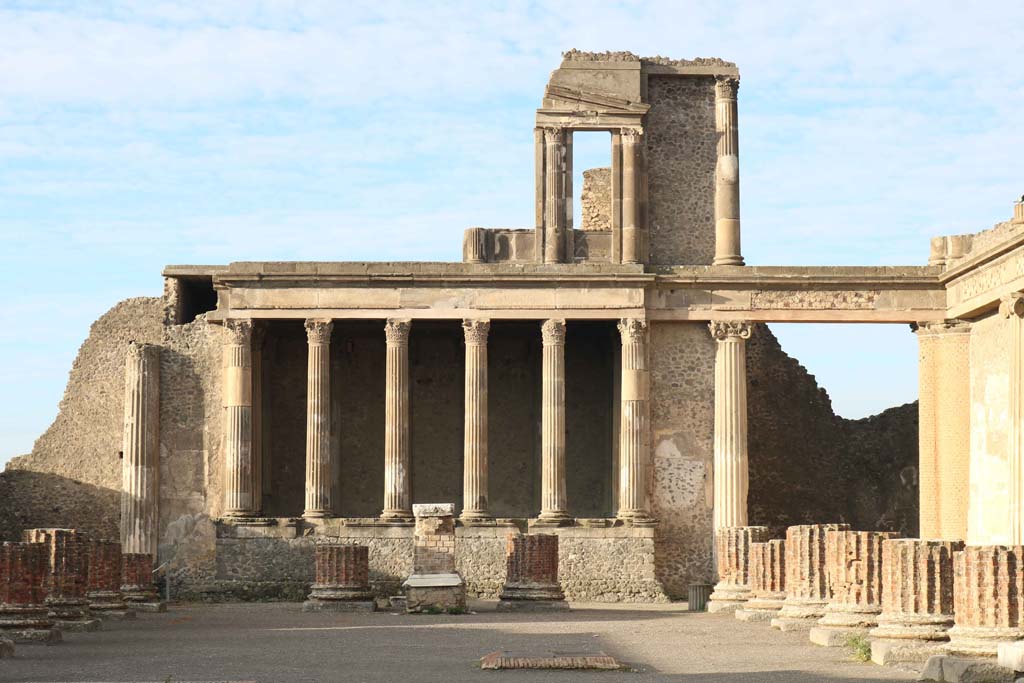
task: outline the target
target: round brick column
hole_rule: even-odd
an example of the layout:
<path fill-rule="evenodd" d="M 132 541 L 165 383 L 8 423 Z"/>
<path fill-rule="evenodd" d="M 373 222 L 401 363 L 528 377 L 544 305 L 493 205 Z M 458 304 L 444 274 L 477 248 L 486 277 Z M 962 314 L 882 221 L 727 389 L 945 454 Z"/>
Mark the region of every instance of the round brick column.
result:
<path fill-rule="evenodd" d="M 367 546 L 352 545 L 322 544 L 316 546 L 315 555 L 316 579 L 308 599 L 303 608 L 306 611 L 373 611 L 375 607 L 372 591 L 369 582 L 369 559 Z"/>
<path fill-rule="evenodd" d="M 7 543 L 0 545 L 0 634 L 16 642 L 59 642 L 62 636 L 49 614 L 49 610 L 45 603 L 46 594 L 45 581 L 47 570 L 46 546 L 41 543 Z"/>
<path fill-rule="evenodd" d="M 149 612 L 166 612 L 166 604 L 160 598 L 153 581 L 153 557 L 147 553 L 124 553 L 122 557 L 122 567 L 121 590 L 126 604 L 133 609 Z"/>
<path fill-rule="evenodd" d="M 520 608 L 563 609 L 567 608 L 558 575 L 559 553 L 559 536 L 552 534 L 534 534 L 528 535 L 508 534 L 506 548 L 506 578 L 500 594 L 499 610 Z"/>
<path fill-rule="evenodd" d="M 122 560 L 121 546 L 119 542 L 101 540 L 89 540 L 87 552 L 87 595 L 92 613 L 103 618 L 134 618 L 135 612 L 129 609 L 121 592 L 121 580 Z"/>
<path fill-rule="evenodd" d="M 785 598 L 785 540 L 776 539 L 765 542 L 754 542 L 750 544 L 750 554 L 749 571 L 751 592 L 748 600 L 735 613 L 736 618 L 742 621 L 763 621 L 775 617 L 783 605 Z"/>
<path fill-rule="evenodd" d="M 72 631 L 91 631 L 99 628 L 99 621 L 92 617 L 86 595 L 86 548 L 83 537 L 74 529 L 38 528 L 23 531 L 23 539 L 28 542 L 41 544 L 45 547 L 46 563 L 44 580 L 45 600 L 50 616 L 61 630 Z"/>
<path fill-rule="evenodd" d="M 958 654 L 996 656 L 999 642 L 1024 640 L 1024 624 L 1021 619 L 1024 608 L 1024 546 L 969 546 L 954 554 L 954 625 L 949 634 L 951 651 Z"/>
<path fill-rule="evenodd" d="M 729 527 L 718 529 L 716 535 L 716 554 L 719 579 L 711 596 L 708 606 L 708 612 L 717 612 L 735 610 L 746 602 L 750 596 L 751 590 L 749 573 L 751 544 L 768 541 L 770 535 L 769 528 L 762 526 L 746 526 L 742 527 Z"/>
<path fill-rule="evenodd" d="M 824 614 L 830 595 L 827 578 L 825 537 L 828 531 L 845 531 L 850 529 L 848 524 L 796 525 L 787 529 L 786 544 L 786 597 L 778 616 L 771 621 L 772 627 L 785 631 L 811 629 Z"/>

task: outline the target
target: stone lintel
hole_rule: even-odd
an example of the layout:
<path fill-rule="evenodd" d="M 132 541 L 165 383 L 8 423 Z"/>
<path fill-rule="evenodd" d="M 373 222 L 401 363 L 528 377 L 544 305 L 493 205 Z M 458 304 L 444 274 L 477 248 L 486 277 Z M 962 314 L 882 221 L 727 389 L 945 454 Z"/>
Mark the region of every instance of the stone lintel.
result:
<path fill-rule="evenodd" d="M 415 504 L 412 506 L 413 510 L 414 517 L 442 517 L 455 515 L 455 506 L 451 503 L 437 503 L 433 504 Z"/>
<path fill-rule="evenodd" d="M 442 573 L 438 574 L 412 574 L 403 582 L 403 586 L 415 588 L 428 588 L 462 586 L 464 582 L 461 576 L 456 573 Z"/>

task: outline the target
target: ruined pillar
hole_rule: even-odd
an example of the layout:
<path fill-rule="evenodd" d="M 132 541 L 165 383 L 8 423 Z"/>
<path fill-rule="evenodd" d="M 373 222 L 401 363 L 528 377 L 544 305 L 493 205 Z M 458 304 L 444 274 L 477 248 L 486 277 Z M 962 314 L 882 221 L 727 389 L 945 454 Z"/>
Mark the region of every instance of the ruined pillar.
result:
<path fill-rule="evenodd" d="M 711 333 L 716 342 L 715 379 L 714 468 L 713 472 L 714 494 L 714 529 L 745 526 L 748 520 L 747 503 L 749 483 L 747 441 L 747 396 L 746 341 L 752 335 L 751 323 L 736 321 L 711 321 L 710 326 Z"/>
<path fill-rule="evenodd" d="M 303 606 L 303 611 L 375 611 L 376 607 L 369 581 L 369 547 L 360 545 L 318 544 L 315 549 L 315 582 L 307 600 Z"/>
<path fill-rule="evenodd" d="M 948 631 L 953 626 L 954 596 L 954 554 L 963 549 L 963 542 L 913 539 L 883 540 L 881 613 L 878 618 L 878 625 L 869 632 L 872 643 L 872 660 L 878 664 L 917 668 L 923 666 L 929 656 L 940 653 L 940 649 L 949 639 Z"/>
<path fill-rule="evenodd" d="M 100 622 L 91 615 L 86 594 L 87 568 L 87 547 L 82 536 L 75 529 L 47 528 L 26 529 L 22 535 L 25 542 L 42 544 L 45 549 L 45 572 L 43 586 L 46 606 L 57 627 L 66 631 L 91 631 L 99 628 Z"/>
<path fill-rule="evenodd" d="M 413 572 L 404 583 L 408 612 L 439 611 L 457 612 L 464 611 L 466 606 L 465 583 L 456 569 L 454 504 L 417 504 L 412 507 L 416 521 L 414 535 Z"/>
<path fill-rule="evenodd" d="M 129 608 L 121 591 L 122 561 L 122 549 L 119 542 L 100 540 L 87 540 L 87 596 L 89 600 L 91 613 L 102 618 L 135 619 L 135 611 Z"/>
<path fill-rule="evenodd" d="M 309 518 L 321 518 L 333 515 L 333 471 L 330 445 L 331 433 L 331 413 L 330 342 L 333 325 L 332 320 L 320 319 L 310 319 L 305 322 L 308 344 L 307 390 L 305 509 L 303 515 Z"/>
<path fill-rule="evenodd" d="M 781 539 L 774 539 L 769 541 L 751 543 L 749 569 L 751 591 L 749 598 L 735 613 L 737 619 L 743 621 L 763 621 L 773 619 L 782 608 L 785 597 L 785 541 Z"/>
<path fill-rule="evenodd" d="M 463 320 L 466 354 L 464 399 L 465 403 L 464 422 L 464 475 L 462 520 L 469 522 L 490 520 L 488 489 L 488 364 L 487 343 L 490 321 L 485 319 L 477 320 Z"/>
<path fill-rule="evenodd" d="M 786 552 L 786 597 L 778 616 L 771 621 L 772 627 L 784 631 L 806 630 L 812 628 L 823 615 L 830 596 L 827 575 L 825 538 L 828 531 L 844 531 L 850 529 L 848 524 L 793 525 L 787 529 L 785 548 Z"/>
<path fill-rule="evenodd" d="M 0 634 L 0 659 L 14 657 L 15 653 L 15 649 L 14 642 L 8 638 Z"/>
<path fill-rule="evenodd" d="M 47 549 L 45 543 L 18 543 L 4 542 L 0 548 L 0 635 L 15 642 L 34 642 L 53 643 L 61 641 L 61 633 L 49 613 L 49 609 L 45 603 L 46 594 L 45 579 L 47 571 Z"/>
<path fill-rule="evenodd" d="M 866 636 L 869 629 L 878 625 L 878 619 L 881 609 L 883 541 L 900 536 L 897 532 L 857 531 L 829 531 L 826 535 L 826 558 L 829 587 L 831 595 L 823 616 L 809 634 L 811 642 L 822 646 L 833 647 L 844 647 L 851 636 Z"/>
<path fill-rule="evenodd" d="M 563 319 L 549 319 L 542 324 L 543 347 L 542 390 L 542 473 L 541 508 L 538 523 L 561 524 L 568 522 L 569 518 L 567 510 L 565 469 L 566 445 L 565 402 L 565 365 L 564 360 L 566 325 Z"/>
<path fill-rule="evenodd" d="M 954 626 L 949 632 L 949 650 L 957 654 L 971 656 L 996 656 L 999 644 L 1024 640 L 1024 545 L 1008 546 L 967 546 L 961 551 L 954 553 Z"/>
<path fill-rule="evenodd" d="M 642 142 L 641 132 L 634 129 L 622 129 L 620 135 L 622 155 L 622 263 L 639 263 L 641 250 L 640 219 L 641 194 L 640 189 L 640 146 Z"/>
<path fill-rule="evenodd" d="M 410 424 L 409 389 L 409 336 L 412 322 L 407 319 L 388 319 L 385 326 L 386 344 L 385 465 L 385 484 L 383 518 L 395 521 L 412 520 L 411 499 Z"/>
<path fill-rule="evenodd" d="M 949 320 L 935 323 L 923 323 L 916 326 L 919 345 L 919 445 L 920 537 L 924 539 L 962 540 L 967 538 L 970 444 L 970 324 Z"/>
<path fill-rule="evenodd" d="M 544 263 L 561 263 L 565 261 L 565 204 L 563 174 L 563 148 L 565 135 L 563 128 L 544 128 L 545 150 L 545 224 Z"/>
<path fill-rule="evenodd" d="M 716 554 L 718 581 L 708 603 L 708 612 L 733 611 L 742 606 L 749 598 L 751 593 L 750 576 L 750 548 L 752 543 L 762 543 L 769 540 L 770 533 L 768 527 L 760 526 L 746 526 L 716 529 Z"/>
<path fill-rule="evenodd" d="M 619 501 L 618 518 L 632 524 L 646 524 L 650 522 L 645 489 L 645 470 L 648 459 L 648 444 L 649 398 L 646 350 L 647 322 L 640 319 L 621 319 L 618 324 L 621 340 L 621 392 L 619 462 Z"/>
<path fill-rule="evenodd" d="M 1010 328 L 1009 337 L 1010 359 L 1008 378 L 1008 406 L 1006 418 L 1008 450 L 1008 480 L 1007 485 L 1009 509 L 1009 543 L 1015 545 L 1024 543 L 1024 428 L 1024 402 L 1020 399 L 1024 391 L 1024 355 L 1021 350 L 1024 345 L 1024 292 L 1016 291 L 1000 298 L 999 314 L 1008 321 Z"/>
<path fill-rule="evenodd" d="M 161 600 L 153 580 L 153 557 L 145 553 L 124 553 L 122 557 L 122 568 L 121 589 L 126 605 L 135 610 L 147 612 L 166 612 L 166 602 Z"/>
<path fill-rule="evenodd" d="M 506 578 L 500 594 L 498 611 L 519 610 L 563 610 L 568 608 L 558 577 L 559 551 L 559 537 L 555 534 L 538 534 L 524 535 L 517 533 L 510 533 L 507 538 L 506 549 Z"/>
<path fill-rule="evenodd" d="M 717 76 L 716 81 L 716 131 L 718 135 L 717 158 L 715 176 L 715 210 L 716 236 L 714 265 L 743 266 L 744 262 L 741 251 L 739 177 L 738 156 L 738 131 L 737 98 L 739 78 L 730 76 Z"/>
<path fill-rule="evenodd" d="M 130 342 L 126 353 L 123 439 L 122 444 L 122 477 L 120 535 L 122 544 L 133 552 L 146 552 L 155 556 L 157 550 L 159 483 L 159 421 L 160 348 L 156 346 Z"/>
<path fill-rule="evenodd" d="M 228 517 L 249 517 L 255 514 L 252 486 L 252 453 L 253 441 L 252 418 L 252 368 L 251 351 L 253 323 L 249 319 L 229 319 L 223 324 L 229 336 L 224 349 L 224 381 L 223 402 L 225 409 L 225 440 L 224 515 Z"/>

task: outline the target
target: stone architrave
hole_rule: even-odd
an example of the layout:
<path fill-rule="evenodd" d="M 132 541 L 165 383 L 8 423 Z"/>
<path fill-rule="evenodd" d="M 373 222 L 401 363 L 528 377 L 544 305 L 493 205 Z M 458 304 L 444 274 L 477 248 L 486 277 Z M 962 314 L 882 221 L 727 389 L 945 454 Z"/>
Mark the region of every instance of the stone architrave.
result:
<path fill-rule="evenodd" d="M 619 442 L 619 506 L 617 517 L 624 522 L 639 526 L 649 525 L 653 522 L 648 511 L 645 484 L 645 473 L 649 457 L 649 375 L 647 361 L 647 321 L 630 317 L 617 323 L 621 339 L 621 396 Z"/>
<path fill-rule="evenodd" d="M 538 524 L 563 525 L 569 523 L 570 519 L 567 509 L 566 488 L 565 364 L 564 360 L 566 329 L 565 319 L 549 319 L 542 324 L 543 355 L 542 374 L 542 467 L 541 508 Z"/>
<path fill-rule="evenodd" d="M 782 608 L 785 598 L 785 540 L 775 539 L 765 542 L 750 544 L 750 583 L 751 589 L 750 598 L 734 613 L 737 619 L 743 621 L 765 621 L 774 618 Z"/>
<path fill-rule="evenodd" d="M 256 515 L 252 487 L 253 445 L 252 398 L 252 321 L 248 319 L 229 319 L 223 324 L 229 336 L 224 347 L 224 380 L 223 403 L 225 411 L 224 512 L 225 517 L 248 517 Z"/>
<path fill-rule="evenodd" d="M 999 644 L 1024 640 L 1024 546 L 968 546 L 954 554 L 954 626 L 949 632 L 949 650 L 955 654 L 970 656 L 996 656 Z"/>
<path fill-rule="evenodd" d="M 747 500 L 749 487 L 746 340 L 750 338 L 753 330 L 751 323 L 739 321 L 712 321 L 708 326 L 716 343 L 715 380 L 714 463 L 714 528 L 745 527 L 748 521 Z"/>
<path fill-rule="evenodd" d="M 848 524 L 793 525 L 787 529 L 785 548 L 786 552 L 786 597 L 779 613 L 771 622 L 772 627 L 784 631 L 808 630 L 813 627 L 824 614 L 830 595 L 827 576 L 826 549 L 826 535 L 828 531 L 844 531 L 850 529 Z"/>
<path fill-rule="evenodd" d="M 46 545 L 42 543 L 17 543 L 5 542 L 0 547 L 0 635 L 16 642 L 30 642 L 55 643 L 61 641 L 61 631 L 57 628 L 45 602 L 46 589 L 45 585 L 47 569 Z"/>
<path fill-rule="evenodd" d="M 303 516 L 307 518 L 322 518 L 332 516 L 334 511 L 332 491 L 334 481 L 330 443 L 332 427 L 331 422 L 331 411 L 330 344 L 333 324 L 331 320 L 312 319 L 305 322 L 308 344 L 307 385 L 305 505 Z"/>
<path fill-rule="evenodd" d="M 122 555 L 120 543 L 106 540 L 88 540 L 87 545 L 87 596 L 89 600 L 91 612 L 96 616 L 103 618 L 122 619 L 135 619 L 136 612 L 128 606 L 121 591 Z"/>
<path fill-rule="evenodd" d="M 715 212 L 716 234 L 714 266 L 743 266 L 744 262 L 741 251 L 740 210 L 739 182 L 737 97 L 739 85 L 738 76 L 717 76 L 716 81 L 716 130 L 718 134 L 717 157 L 715 173 Z"/>
<path fill-rule="evenodd" d="M 879 625 L 868 632 L 872 643 L 872 660 L 876 663 L 920 670 L 930 656 L 944 652 L 943 647 L 949 638 L 948 630 L 953 626 L 954 594 L 954 554 L 964 548 L 964 542 L 914 539 L 892 539 L 883 541 L 882 576 L 882 611 L 878 618 Z"/>
<path fill-rule="evenodd" d="M 563 610 L 568 608 L 558 577 L 559 551 L 559 536 L 554 534 L 535 534 L 525 535 L 513 533 L 508 535 L 506 546 L 506 578 L 499 597 L 498 610 Z"/>
<path fill-rule="evenodd" d="M 465 369 L 464 462 L 463 507 L 461 518 L 464 523 L 487 523 L 493 519 L 489 511 L 488 478 L 488 358 L 487 349 L 490 321 L 485 319 L 466 320 L 462 322 L 465 341 Z"/>
<path fill-rule="evenodd" d="M 866 636 L 869 629 L 878 625 L 878 618 L 881 612 L 883 544 L 885 540 L 899 538 L 898 532 L 858 531 L 830 531 L 826 535 L 827 572 L 831 596 L 823 616 L 809 634 L 812 643 L 829 647 L 844 647 L 851 636 Z"/>
<path fill-rule="evenodd" d="M 750 549 L 752 543 L 762 543 L 769 540 L 770 532 L 768 527 L 760 526 L 718 528 L 716 535 L 716 557 L 719 580 L 715 587 L 708 604 L 708 612 L 733 611 L 742 606 L 749 598 L 751 593 L 750 570 Z"/>
<path fill-rule="evenodd" d="M 98 629 L 101 623 L 91 615 L 86 595 L 87 547 L 82 536 L 75 529 L 45 528 L 24 530 L 23 541 L 42 544 L 46 550 L 46 572 L 44 581 L 45 603 L 56 626 L 63 631 L 90 631 Z"/>
<path fill-rule="evenodd" d="M 369 581 L 369 548 L 363 545 L 339 544 L 317 544 L 315 552 L 316 578 L 308 598 L 303 607 L 303 611 L 374 611 L 376 607 Z"/>
<path fill-rule="evenodd" d="M 407 611 L 413 613 L 438 611 L 457 612 L 465 610 L 466 605 L 465 582 L 456 569 L 454 504 L 418 504 L 413 506 L 413 512 L 416 520 L 414 536 L 413 572 L 404 583 Z"/>
<path fill-rule="evenodd" d="M 411 501 L 410 420 L 409 385 L 409 340 L 411 321 L 407 319 L 388 319 L 385 325 L 386 349 L 385 458 L 385 484 L 383 518 L 388 521 L 405 522 L 412 519 Z"/>
<path fill-rule="evenodd" d="M 158 499 L 159 495 L 160 349 L 156 346 L 131 342 L 128 346 L 125 369 L 124 422 L 122 449 L 122 480 L 120 534 L 123 546 L 130 552 L 144 552 L 155 556 L 157 548 Z"/>
<path fill-rule="evenodd" d="M 131 608 L 138 611 L 159 613 L 167 611 L 166 601 L 161 600 L 158 592 L 153 582 L 153 557 L 147 553 L 125 553 L 122 557 L 122 580 L 121 590 L 126 604 Z"/>

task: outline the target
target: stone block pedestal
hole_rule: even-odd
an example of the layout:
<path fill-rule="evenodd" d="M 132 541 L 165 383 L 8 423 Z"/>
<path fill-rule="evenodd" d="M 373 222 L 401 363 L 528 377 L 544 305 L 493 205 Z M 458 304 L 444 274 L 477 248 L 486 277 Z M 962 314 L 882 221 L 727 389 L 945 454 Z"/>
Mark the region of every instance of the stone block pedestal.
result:
<path fill-rule="evenodd" d="M 413 506 L 415 521 L 413 562 L 413 572 L 403 585 L 406 591 L 406 611 L 412 613 L 441 611 L 445 612 L 464 611 L 466 607 L 465 582 L 456 570 L 455 555 L 455 533 L 454 504 L 423 504 Z"/>
<path fill-rule="evenodd" d="M 405 582 L 406 596 L 406 611 L 412 613 L 439 611 L 443 612 L 464 611 L 466 607 L 465 583 L 460 575 L 455 572 L 450 574 L 413 575 Z"/>
<path fill-rule="evenodd" d="M 540 534 L 529 535 L 509 534 L 507 541 L 506 552 L 507 566 L 506 579 L 499 597 L 498 611 L 522 610 L 544 611 L 569 609 L 558 579 L 559 539 L 558 535 Z"/>
<path fill-rule="evenodd" d="M 307 601 L 303 604 L 303 611 L 363 611 L 370 612 L 375 611 L 376 605 L 369 582 L 369 562 L 368 547 L 359 545 L 342 545 L 324 544 L 316 546 L 316 581 L 313 585 Z"/>

